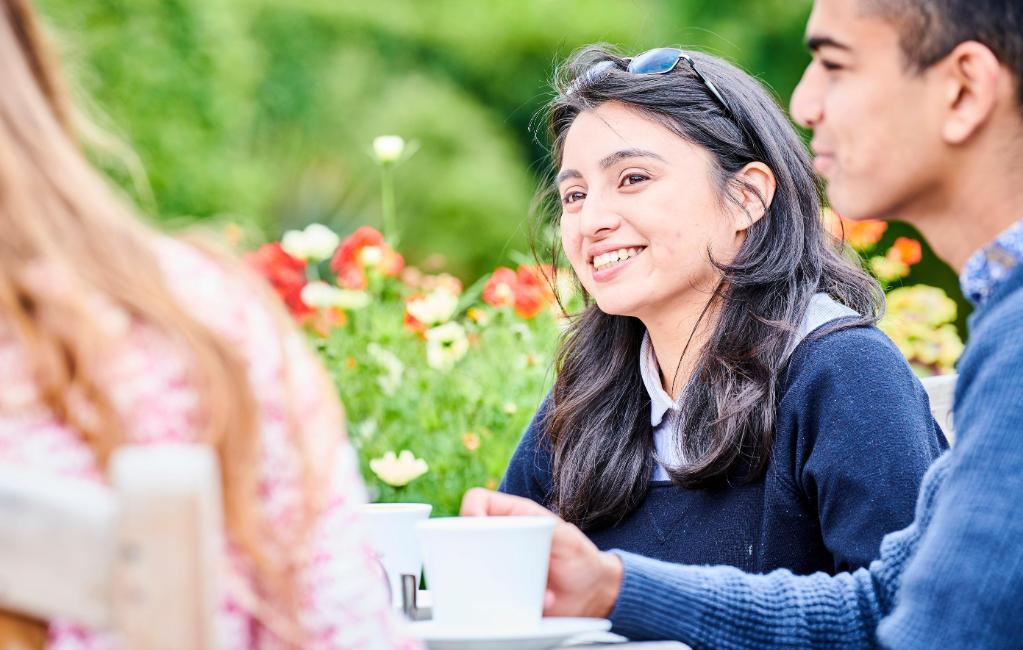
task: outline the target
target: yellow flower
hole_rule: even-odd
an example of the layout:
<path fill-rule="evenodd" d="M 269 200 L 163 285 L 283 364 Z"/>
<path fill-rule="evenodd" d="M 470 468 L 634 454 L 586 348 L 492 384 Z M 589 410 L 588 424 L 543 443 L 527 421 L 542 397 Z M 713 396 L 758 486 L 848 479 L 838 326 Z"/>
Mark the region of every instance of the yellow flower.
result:
<path fill-rule="evenodd" d="M 481 308 L 471 307 L 467 311 L 467 317 L 474 322 L 484 327 L 490 320 L 491 316 L 489 312 Z"/>
<path fill-rule="evenodd" d="M 505 402 L 502 406 L 502 410 L 509 415 L 515 414 L 518 410 L 518 406 L 514 402 L 508 401 L 510 402 Z"/>
<path fill-rule="evenodd" d="M 394 487 L 402 487 L 424 474 L 428 471 L 428 465 L 424 460 L 415 458 L 411 451 L 403 450 L 397 455 L 392 451 L 386 452 L 383 457 L 370 460 L 370 468 L 379 479 L 385 483 Z"/>
<path fill-rule="evenodd" d="M 463 434 L 462 439 L 463 446 L 470 452 L 475 452 L 480 447 L 480 438 L 475 432 L 467 432 Z"/>
<path fill-rule="evenodd" d="M 903 278 L 909 274 L 909 266 L 897 259 L 893 259 L 889 257 L 876 256 L 869 259 L 869 265 L 872 272 L 877 278 L 883 282 L 891 282 L 895 280 Z"/>
<path fill-rule="evenodd" d="M 957 311 L 955 302 L 940 289 L 923 285 L 895 289 L 888 294 L 888 310 L 878 325 L 895 343 L 901 352 L 917 370 L 925 374 L 951 372 L 964 347 L 953 322 L 956 317 Z"/>

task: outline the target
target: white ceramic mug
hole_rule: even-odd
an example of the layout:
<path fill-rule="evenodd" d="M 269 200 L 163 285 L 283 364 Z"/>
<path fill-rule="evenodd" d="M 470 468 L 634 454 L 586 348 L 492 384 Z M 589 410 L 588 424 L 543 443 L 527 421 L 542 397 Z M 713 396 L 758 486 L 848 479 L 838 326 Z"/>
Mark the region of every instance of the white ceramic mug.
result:
<path fill-rule="evenodd" d="M 539 625 L 541 619 L 552 535 L 555 518 L 540 517 L 467 517 L 439 518 L 419 523 L 416 527 L 423 553 L 426 580 L 432 603 L 433 619 L 437 625 L 459 629 L 520 630 Z"/>
<path fill-rule="evenodd" d="M 369 530 L 370 542 L 387 574 L 393 606 L 401 606 L 401 575 L 406 574 L 416 575 L 417 583 L 422 570 L 422 557 L 415 530 L 416 523 L 428 519 L 432 509 L 431 504 L 403 503 L 364 504 L 361 511 Z"/>

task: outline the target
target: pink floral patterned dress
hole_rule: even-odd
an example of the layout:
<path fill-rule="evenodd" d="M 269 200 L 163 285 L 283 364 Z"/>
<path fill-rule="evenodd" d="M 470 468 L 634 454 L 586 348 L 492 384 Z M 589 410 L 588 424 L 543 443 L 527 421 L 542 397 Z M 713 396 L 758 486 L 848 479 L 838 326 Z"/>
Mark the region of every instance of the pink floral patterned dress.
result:
<path fill-rule="evenodd" d="M 274 525 L 285 526 L 296 517 L 300 503 L 300 458 L 289 438 L 288 412 L 301 413 L 300 431 L 309 446 L 334 453 L 328 504 L 314 527 L 308 563 L 299 570 L 301 621 L 310 639 L 307 648 L 328 649 L 418 648 L 386 600 L 385 588 L 372 563 L 364 529 L 356 511 L 366 498 L 353 450 L 341 436 L 340 408 L 313 356 L 298 333 L 283 330 L 274 315 L 256 297 L 251 279 L 225 272 L 218 263 L 177 240 L 162 239 L 155 245 L 164 278 L 180 301 L 201 322 L 228 340 L 247 363 L 251 385 L 259 407 L 262 450 L 259 484 L 263 510 Z M 134 443 L 188 442 L 196 430 L 198 397 L 187 379 L 187 359 L 164 336 L 130 317 L 115 306 L 96 299 L 95 318 L 119 343 L 104 369 L 104 381 Z M 40 403 L 25 358 L 0 316 L 0 460 L 65 476 L 105 480 L 89 447 Z M 226 589 L 218 619 L 221 647 L 227 650 L 272 649 L 287 645 L 260 622 L 234 590 Z M 121 647 L 113 635 L 89 631 L 68 622 L 51 621 L 48 647 L 57 650 L 113 650 Z M 255 580 L 239 552 L 226 542 L 225 561 L 231 575 L 249 591 L 255 591 Z"/>

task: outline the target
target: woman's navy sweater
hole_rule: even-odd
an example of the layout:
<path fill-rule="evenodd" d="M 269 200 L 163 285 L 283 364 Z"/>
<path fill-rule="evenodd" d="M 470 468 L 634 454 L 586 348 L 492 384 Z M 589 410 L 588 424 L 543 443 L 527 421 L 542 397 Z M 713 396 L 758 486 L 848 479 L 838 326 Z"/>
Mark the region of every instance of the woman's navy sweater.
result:
<path fill-rule="evenodd" d="M 667 481 L 652 481 L 644 501 L 616 525 L 586 532 L 600 549 L 618 549 L 665 561 L 693 565 L 731 565 L 756 574 L 784 567 L 798 574 L 845 571 L 865 566 L 877 556 L 882 537 L 911 523 L 919 486 L 928 466 L 947 448 L 947 442 L 931 415 L 925 391 L 893 343 L 875 327 L 858 326 L 806 338 L 792 353 L 779 393 L 774 448 L 765 474 L 756 481 L 702 489 L 683 489 Z M 511 460 L 500 489 L 551 507 L 552 481 L 552 454 L 548 440 L 539 429 L 548 402 L 544 402 L 521 440 Z"/>

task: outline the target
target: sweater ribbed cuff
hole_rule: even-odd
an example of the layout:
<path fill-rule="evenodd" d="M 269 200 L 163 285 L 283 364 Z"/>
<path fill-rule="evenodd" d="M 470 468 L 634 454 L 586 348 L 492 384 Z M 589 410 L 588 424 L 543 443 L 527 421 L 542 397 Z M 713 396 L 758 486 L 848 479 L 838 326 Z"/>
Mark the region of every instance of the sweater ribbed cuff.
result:
<path fill-rule="evenodd" d="M 635 639 L 668 639 L 685 640 L 680 638 L 686 616 L 700 608 L 700 591 L 695 583 L 687 584 L 682 566 L 673 566 L 671 581 L 671 599 L 659 597 L 665 590 L 665 564 L 649 558 L 619 550 L 611 550 L 621 560 L 623 567 L 622 585 L 610 618 L 614 632 Z"/>

